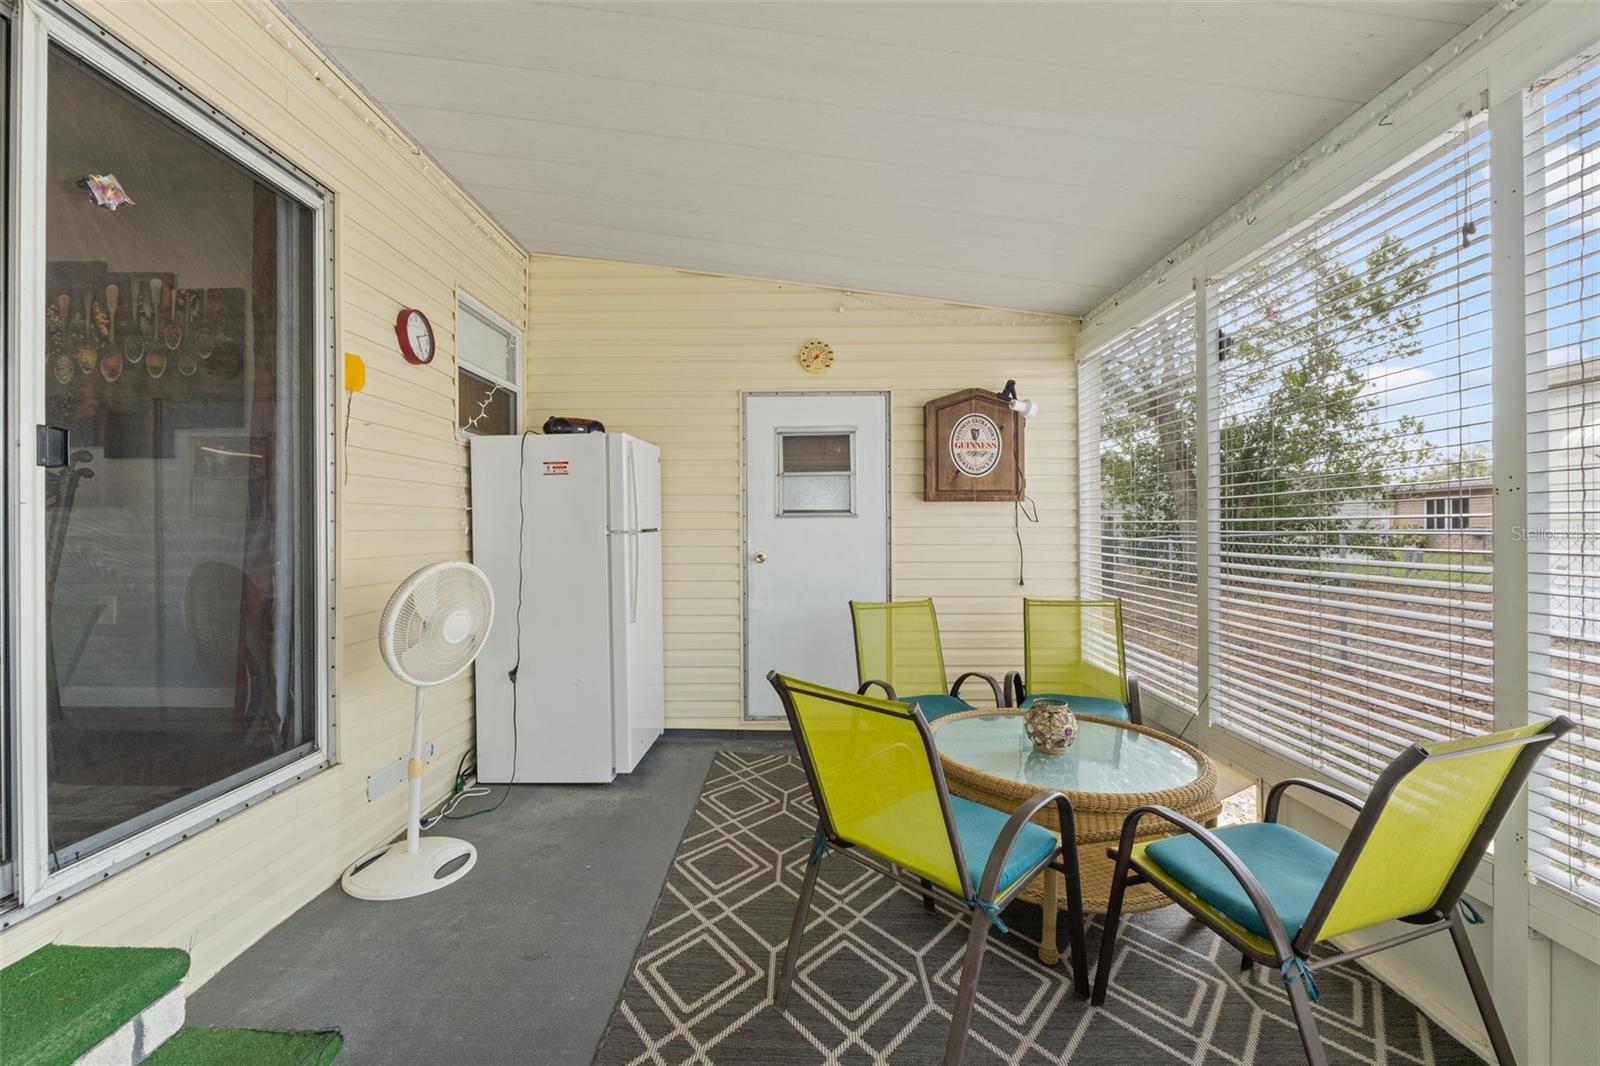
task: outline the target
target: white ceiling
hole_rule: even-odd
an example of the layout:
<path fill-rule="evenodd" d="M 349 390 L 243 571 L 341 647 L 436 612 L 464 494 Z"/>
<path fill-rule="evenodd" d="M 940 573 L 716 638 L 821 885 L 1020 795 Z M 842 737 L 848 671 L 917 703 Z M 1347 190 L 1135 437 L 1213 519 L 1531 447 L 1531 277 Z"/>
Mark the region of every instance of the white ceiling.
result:
<path fill-rule="evenodd" d="M 1354 2 L 870 3 L 504 3 L 287 0 L 290 11 L 379 102 L 531 251 L 562 253 L 1039 310 L 1083 313 L 1152 263 L 1491 7 L 1491 0 Z"/>

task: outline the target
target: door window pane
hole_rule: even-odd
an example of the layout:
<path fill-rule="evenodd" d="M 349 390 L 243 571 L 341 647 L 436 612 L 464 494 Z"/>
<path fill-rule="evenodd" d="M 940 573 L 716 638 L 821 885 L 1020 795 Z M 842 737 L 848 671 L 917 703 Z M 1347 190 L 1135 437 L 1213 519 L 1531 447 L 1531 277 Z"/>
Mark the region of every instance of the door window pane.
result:
<path fill-rule="evenodd" d="M 312 751 L 316 734 L 315 465 L 321 450 L 315 432 L 314 215 L 63 51 L 55 50 L 49 63 L 46 240 L 45 318 L 45 419 L 69 433 L 69 466 L 47 472 L 46 581 L 49 847 L 61 865 Z"/>
<path fill-rule="evenodd" d="M 851 436 L 847 434 L 791 434 L 782 436 L 782 470 L 784 474 L 807 473 L 849 473 L 851 469 Z"/>
<path fill-rule="evenodd" d="M 812 513 L 847 513 L 852 510 L 851 483 L 849 476 L 827 475 L 785 476 L 782 480 L 782 513 L 786 515 Z"/>
<path fill-rule="evenodd" d="M 778 514 L 785 516 L 826 515 L 849 515 L 854 511 L 853 439 L 852 433 L 779 432 L 779 473 Z"/>

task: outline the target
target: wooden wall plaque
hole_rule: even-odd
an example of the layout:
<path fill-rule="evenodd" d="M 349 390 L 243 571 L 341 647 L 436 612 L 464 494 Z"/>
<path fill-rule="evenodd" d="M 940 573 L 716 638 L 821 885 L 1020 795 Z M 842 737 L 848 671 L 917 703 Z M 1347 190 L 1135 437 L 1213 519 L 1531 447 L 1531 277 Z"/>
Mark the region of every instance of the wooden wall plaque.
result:
<path fill-rule="evenodd" d="M 924 407 L 924 499 L 928 501 L 1017 501 L 1024 498 L 1024 418 L 992 391 L 977 388 L 964 390 L 931 400 Z"/>

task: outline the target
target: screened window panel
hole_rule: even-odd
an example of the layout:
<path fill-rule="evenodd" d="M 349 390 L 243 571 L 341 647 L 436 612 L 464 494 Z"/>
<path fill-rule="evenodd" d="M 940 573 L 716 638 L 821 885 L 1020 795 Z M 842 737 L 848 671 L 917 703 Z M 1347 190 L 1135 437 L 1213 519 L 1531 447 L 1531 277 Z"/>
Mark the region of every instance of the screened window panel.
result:
<path fill-rule="evenodd" d="M 1482 121 L 1465 121 L 1435 146 L 1216 283 L 1208 367 L 1217 503 L 1213 516 L 1213 714 L 1223 726 L 1342 779 L 1365 785 L 1406 744 L 1492 729 L 1492 534 L 1488 138 Z"/>
<path fill-rule="evenodd" d="M 502 435 L 515 433 L 517 429 L 517 393 L 465 369 L 458 371 L 458 426 L 470 433 L 486 435 Z"/>
<path fill-rule="evenodd" d="M 1080 452 L 1081 588 L 1085 597 L 1113 597 L 1122 599 L 1128 671 L 1147 690 L 1192 713 L 1197 707 L 1196 540 L 1199 477 L 1195 447 L 1195 299 L 1187 298 L 1081 361 L 1079 375 L 1082 445 Z"/>
<path fill-rule="evenodd" d="M 853 442 L 851 433 L 782 433 L 781 438 L 781 475 L 805 474 L 847 474 L 851 472 Z"/>
<path fill-rule="evenodd" d="M 1539 720 L 1563 713 L 1577 725 L 1538 767 L 1530 782 L 1530 864 L 1536 877 L 1600 902 L 1600 63 L 1592 55 L 1537 85 L 1529 94 L 1525 119 L 1529 441 L 1530 713 Z"/>

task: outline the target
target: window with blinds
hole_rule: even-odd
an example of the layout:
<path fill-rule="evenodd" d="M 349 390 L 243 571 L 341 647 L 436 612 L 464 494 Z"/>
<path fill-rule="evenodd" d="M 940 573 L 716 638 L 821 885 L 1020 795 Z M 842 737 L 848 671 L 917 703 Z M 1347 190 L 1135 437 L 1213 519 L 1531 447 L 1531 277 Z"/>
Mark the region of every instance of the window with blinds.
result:
<path fill-rule="evenodd" d="M 1200 483 L 1195 458 L 1195 300 L 1190 296 L 1080 362 L 1081 583 L 1084 595 L 1122 599 L 1128 668 L 1144 689 L 1191 713 L 1196 709 L 1196 525 Z"/>
<path fill-rule="evenodd" d="M 1488 136 L 1483 121 L 1467 119 L 1438 143 L 1214 284 L 1208 357 L 1212 445 L 1218 467 L 1212 535 L 1213 714 L 1216 722 L 1255 741 L 1359 785 L 1369 783 L 1403 745 L 1493 728 Z"/>
<path fill-rule="evenodd" d="M 1525 116 L 1529 434 L 1530 713 L 1539 720 L 1563 713 L 1577 725 L 1539 766 L 1530 782 L 1530 864 L 1537 877 L 1600 902 L 1600 62 L 1591 53 L 1530 91 Z"/>
<path fill-rule="evenodd" d="M 466 294 L 461 292 L 458 302 L 456 326 L 458 428 L 469 434 L 512 434 L 518 430 L 520 404 L 521 354 L 520 334 L 512 326 Z"/>

